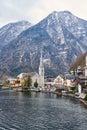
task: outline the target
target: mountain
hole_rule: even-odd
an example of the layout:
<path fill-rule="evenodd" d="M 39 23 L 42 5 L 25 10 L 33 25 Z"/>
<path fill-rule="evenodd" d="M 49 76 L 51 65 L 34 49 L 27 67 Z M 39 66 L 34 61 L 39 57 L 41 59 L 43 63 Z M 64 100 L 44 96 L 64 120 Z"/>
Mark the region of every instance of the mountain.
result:
<path fill-rule="evenodd" d="M 2 47 L 6 45 L 12 41 L 13 39 L 17 38 L 18 35 L 23 31 L 29 28 L 32 24 L 27 21 L 18 21 L 20 22 L 10 23 L 6 25 L 1 28 L 0 29 L 0 46 Z"/>
<path fill-rule="evenodd" d="M 43 52 L 43 56 L 45 69 L 45 75 L 53 75 L 62 74 L 66 71 L 68 71 L 70 66 L 76 57 L 84 53 L 87 49 L 87 21 L 86 21 L 75 16 L 70 12 L 68 11 L 56 12 L 56 11 L 47 16 L 47 17 L 37 24 L 33 26 L 22 32 L 20 33 L 22 34 L 18 35 L 16 39 L 12 41 L 6 46 L 1 50 L 0 55 L 0 65 L 1 73 L 13 74 L 14 75 L 26 70 L 29 71 L 38 71 L 39 61 L 40 55 L 40 51 L 42 47 Z"/>

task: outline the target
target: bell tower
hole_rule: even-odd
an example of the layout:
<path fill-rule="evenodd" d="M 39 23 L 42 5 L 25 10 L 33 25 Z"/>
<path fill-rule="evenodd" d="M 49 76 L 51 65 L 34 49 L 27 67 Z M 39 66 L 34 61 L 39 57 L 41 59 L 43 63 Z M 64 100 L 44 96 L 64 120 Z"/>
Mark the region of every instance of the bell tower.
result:
<path fill-rule="evenodd" d="M 44 87 L 44 68 L 42 55 L 42 48 L 41 50 L 41 55 L 40 59 L 39 72 L 39 83 L 40 87 Z"/>

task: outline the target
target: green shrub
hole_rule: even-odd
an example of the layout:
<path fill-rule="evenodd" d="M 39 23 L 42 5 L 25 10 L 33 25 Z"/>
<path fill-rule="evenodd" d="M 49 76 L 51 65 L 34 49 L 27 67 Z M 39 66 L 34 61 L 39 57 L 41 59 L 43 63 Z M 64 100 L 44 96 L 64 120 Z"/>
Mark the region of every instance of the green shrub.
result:
<path fill-rule="evenodd" d="M 37 89 L 38 85 L 37 79 L 34 83 L 34 87 L 36 87 Z"/>
<path fill-rule="evenodd" d="M 74 89 L 74 93 L 78 92 L 78 88 L 77 87 Z"/>
<path fill-rule="evenodd" d="M 75 89 L 75 87 L 71 87 L 71 90 L 74 91 Z"/>
<path fill-rule="evenodd" d="M 71 87 L 71 89 L 74 93 L 78 92 L 78 88 L 76 87 Z"/>
<path fill-rule="evenodd" d="M 86 102 L 87 100 L 87 93 L 84 99 Z"/>

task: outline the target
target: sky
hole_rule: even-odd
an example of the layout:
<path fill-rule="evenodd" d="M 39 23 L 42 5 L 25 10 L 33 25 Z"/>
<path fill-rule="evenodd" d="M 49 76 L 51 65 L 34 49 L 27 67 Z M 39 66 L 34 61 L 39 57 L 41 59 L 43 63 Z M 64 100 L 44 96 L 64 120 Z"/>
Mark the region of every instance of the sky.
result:
<path fill-rule="evenodd" d="M 1 27 L 11 22 L 15 22 L 19 21 L 24 20 L 31 22 L 33 24 L 35 24 L 39 22 L 43 19 L 48 15 L 54 11 L 62 11 L 67 10 L 74 14 L 75 15 L 83 19 L 87 20 L 87 0 L 0 0 L 0 27 Z"/>

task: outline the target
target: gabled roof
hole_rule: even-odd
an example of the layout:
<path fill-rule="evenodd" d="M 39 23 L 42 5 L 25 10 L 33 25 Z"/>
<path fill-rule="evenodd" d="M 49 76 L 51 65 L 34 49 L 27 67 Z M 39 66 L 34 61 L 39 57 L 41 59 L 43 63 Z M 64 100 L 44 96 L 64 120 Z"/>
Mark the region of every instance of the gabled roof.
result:
<path fill-rule="evenodd" d="M 71 79 L 69 80 L 75 79 L 75 76 L 70 74 L 66 74 L 65 77 L 67 79 Z"/>
<path fill-rule="evenodd" d="M 21 73 L 16 77 L 20 78 L 24 78 L 28 76 L 32 77 L 37 74 L 39 74 L 35 72 L 31 72 L 29 73 Z"/>
<path fill-rule="evenodd" d="M 24 78 L 29 74 L 27 73 L 21 73 L 16 77 L 20 78 Z"/>
<path fill-rule="evenodd" d="M 28 72 L 29 76 L 33 77 L 35 75 L 39 73 L 34 72 L 30 72 L 29 74 Z"/>

